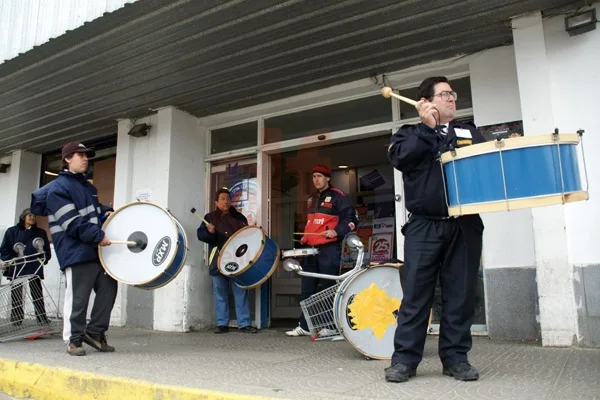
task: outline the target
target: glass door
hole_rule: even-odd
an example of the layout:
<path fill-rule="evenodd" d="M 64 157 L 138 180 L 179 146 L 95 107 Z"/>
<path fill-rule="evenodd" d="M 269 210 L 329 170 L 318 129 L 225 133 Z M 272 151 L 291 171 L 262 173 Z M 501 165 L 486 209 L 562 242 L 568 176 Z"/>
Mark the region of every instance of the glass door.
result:
<path fill-rule="evenodd" d="M 249 225 L 255 225 L 258 211 L 258 206 L 257 159 L 253 158 L 242 159 L 220 163 L 215 163 L 211 165 L 210 174 L 210 185 L 207 191 L 206 206 L 206 213 L 215 210 L 215 193 L 222 188 L 226 188 L 229 190 L 233 206 L 247 218 Z M 231 317 L 230 326 L 236 326 L 238 322 L 234 319 L 235 313 L 235 303 L 231 290 L 229 296 L 230 313 Z M 250 290 L 249 293 L 252 319 L 256 320 L 256 299 L 255 290 Z M 205 263 L 208 263 L 208 250 L 205 253 Z"/>

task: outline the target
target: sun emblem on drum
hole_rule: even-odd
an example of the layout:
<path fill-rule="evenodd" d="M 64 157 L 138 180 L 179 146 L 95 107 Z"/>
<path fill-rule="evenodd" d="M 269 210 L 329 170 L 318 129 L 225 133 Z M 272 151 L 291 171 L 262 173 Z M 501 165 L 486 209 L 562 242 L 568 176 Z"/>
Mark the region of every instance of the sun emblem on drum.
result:
<path fill-rule="evenodd" d="M 384 336 L 388 328 L 396 323 L 395 313 L 400 308 L 400 300 L 388 295 L 385 289 L 380 289 L 374 282 L 368 287 L 355 295 L 351 304 L 348 304 L 348 316 L 352 318 L 352 323 L 356 329 L 362 330 L 370 327 L 379 341 Z"/>

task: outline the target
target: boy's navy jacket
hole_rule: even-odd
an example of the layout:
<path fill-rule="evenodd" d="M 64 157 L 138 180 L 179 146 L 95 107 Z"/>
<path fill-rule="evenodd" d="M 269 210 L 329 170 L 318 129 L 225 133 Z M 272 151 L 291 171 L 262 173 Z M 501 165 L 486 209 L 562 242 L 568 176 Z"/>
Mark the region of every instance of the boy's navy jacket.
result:
<path fill-rule="evenodd" d="M 101 228 L 101 224 L 104 219 L 105 213 L 114 209 L 99 204 L 96 188 L 88 182 L 86 174 L 76 174 L 65 170 L 60 172 L 58 178 L 32 193 L 31 209 L 34 214 L 48 216 L 48 222 L 60 268 L 62 270 L 80 263 L 98 261 L 97 247 L 105 235 Z"/>

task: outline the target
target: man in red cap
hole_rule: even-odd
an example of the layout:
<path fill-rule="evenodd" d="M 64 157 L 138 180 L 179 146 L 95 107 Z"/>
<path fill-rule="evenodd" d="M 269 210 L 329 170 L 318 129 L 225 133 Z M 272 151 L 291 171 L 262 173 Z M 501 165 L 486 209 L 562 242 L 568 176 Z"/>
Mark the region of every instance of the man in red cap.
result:
<path fill-rule="evenodd" d="M 95 151 L 78 142 L 70 142 L 62 148 L 63 169 L 55 180 L 32 194 L 32 204 L 44 210 L 43 215 L 48 215 L 49 226 L 60 267 L 65 274 L 66 284 L 64 307 L 64 319 L 63 338 L 67 343 L 67 351 L 70 355 L 81 356 L 87 354 L 81 343 L 85 343 L 101 352 L 112 352 L 115 348 L 107 344 L 105 333 L 109 328 L 110 317 L 117 293 L 117 282 L 104 272 L 98 257 L 98 246 L 107 246 L 112 244 L 100 227 L 103 220 L 113 209 L 99 203 L 96 189 L 87 179 L 88 157 L 95 157 Z M 90 323 L 86 321 L 89 300 L 92 289 L 96 292 Z"/>
<path fill-rule="evenodd" d="M 300 242 L 318 248 L 318 254 L 306 257 L 306 263 L 303 267 L 304 271 L 313 272 L 330 275 L 339 275 L 343 240 L 346 234 L 354 230 L 359 221 L 350 197 L 340 190 L 330 185 L 331 171 L 327 166 L 317 165 L 312 169 L 312 177 L 316 192 L 307 199 L 307 224 Z M 308 277 L 302 277 L 301 288 L 301 298 L 304 300 L 316 293 L 320 282 L 322 291 L 335 284 L 335 281 Z M 310 335 L 305 317 L 301 312 L 298 326 L 294 329 L 286 332 L 287 336 L 297 337 Z"/>

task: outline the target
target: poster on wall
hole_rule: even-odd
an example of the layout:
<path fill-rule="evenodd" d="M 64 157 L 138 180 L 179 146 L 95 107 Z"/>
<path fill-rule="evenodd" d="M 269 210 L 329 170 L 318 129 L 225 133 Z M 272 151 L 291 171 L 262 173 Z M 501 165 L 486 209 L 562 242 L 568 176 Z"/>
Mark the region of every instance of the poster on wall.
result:
<path fill-rule="evenodd" d="M 370 241 L 370 263 L 379 263 L 384 262 L 392 258 L 393 250 L 393 241 L 394 233 L 379 233 L 377 234 L 373 234 Z"/>
<path fill-rule="evenodd" d="M 499 138 L 503 139 L 522 136 L 524 135 L 523 130 L 523 125 L 521 120 L 517 121 L 514 121 L 478 127 L 478 128 L 483 135 L 486 141 L 495 140 Z"/>
<path fill-rule="evenodd" d="M 373 220 L 373 227 L 372 234 L 369 245 L 370 263 L 378 263 L 386 261 L 393 257 L 393 244 L 395 218 L 378 218 Z"/>
<path fill-rule="evenodd" d="M 257 222 L 258 207 L 257 200 L 258 186 L 256 177 L 249 179 L 244 179 L 236 183 L 229 189 L 232 205 L 247 218 L 249 225 L 255 225 Z"/>

